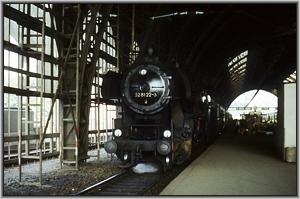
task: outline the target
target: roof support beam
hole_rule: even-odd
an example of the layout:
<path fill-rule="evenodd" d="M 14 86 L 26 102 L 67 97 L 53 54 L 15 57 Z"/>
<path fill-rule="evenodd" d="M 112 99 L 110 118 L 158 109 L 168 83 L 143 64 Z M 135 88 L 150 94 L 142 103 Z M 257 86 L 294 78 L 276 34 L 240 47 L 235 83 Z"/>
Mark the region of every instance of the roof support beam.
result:
<path fill-rule="evenodd" d="M 4 87 L 4 93 L 15 94 L 15 95 L 24 96 L 34 96 L 38 97 L 40 96 L 40 92 L 37 91 L 25 90 L 17 88 L 9 87 L 4 86 L 3 89 Z M 53 98 L 54 94 L 46 93 L 44 93 L 44 97 L 47 98 Z"/>
<path fill-rule="evenodd" d="M 3 11 L 4 17 L 6 17 L 17 22 L 18 24 L 31 29 L 37 32 L 40 32 L 42 29 L 42 21 L 39 20 L 30 16 L 30 15 L 25 14 L 22 12 L 4 4 L 3 7 Z M 62 34 L 54 29 L 45 26 L 45 35 L 61 40 L 67 39 Z"/>
<path fill-rule="evenodd" d="M 96 71 L 96 65 L 100 57 L 101 52 L 100 51 L 100 46 L 103 39 L 103 35 L 107 27 L 107 23 L 109 14 L 112 8 L 112 5 L 104 5 L 100 7 L 103 16 L 99 30 L 97 34 L 90 34 L 90 36 L 93 36 L 95 42 L 91 50 L 90 45 L 87 50 L 91 51 L 92 55 L 91 62 L 86 64 L 86 66 L 82 69 L 81 76 L 81 83 L 79 99 L 80 104 L 79 108 L 80 112 L 80 121 L 86 121 L 80 125 L 80 133 L 79 137 L 81 144 L 80 150 L 83 154 L 88 152 L 88 147 L 88 136 L 87 138 L 88 133 L 89 117 L 91 97 L 91 90 L 93 81 Z M 90 38 L 86 36 L 86 40 L 90 40 Z"/>
<path fill-rule="evenodd" d="M 41 54 L 40 52 L 29 49 L 22 48 L 16 45 L 10 43 L 6 41 L 3 41 L 3 48 L 10 51 L 14 52 L 27 57 L 31 57 L 37 59 L 37 60 L 41 60 Z M 59 63 L 58 59 L 52 56 L 45 54 L 45 62 L 49 62 L 54 64 L 58 64 Z"/>

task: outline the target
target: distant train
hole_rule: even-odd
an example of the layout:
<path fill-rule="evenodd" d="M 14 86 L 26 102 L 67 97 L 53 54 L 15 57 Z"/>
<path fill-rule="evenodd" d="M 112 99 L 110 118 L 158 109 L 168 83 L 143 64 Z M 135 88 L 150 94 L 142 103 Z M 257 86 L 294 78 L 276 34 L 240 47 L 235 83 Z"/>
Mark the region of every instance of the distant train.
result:
<path fill-rule="evenodd" d="M 259 133 L 260 134 L 265 134 L 274 135 L 277 123 L 276 121 L 275 123 L 275 118 L 272 118 L 272 116 L 267 114 L 262 114 L 262 112 L 258 111 L 252 111 L 246 114 L 242 114 L 242 120 L 240 120 L 240 126 L 239 133 L 243 135 L 248 133 L 253 134 Z"/>
<path fill-rule="evenodd" d="M 115 120 L 115 128 L 113 132 L 113 139 L 105 143 L 105 150 L 109 153 L 115 153 L 122 162 L 124 166 L 130 166 L 140 161 L 144 161 L 149 159 L 160 161 L 162 167 L 165 171 L 171 168 L 173 164 L 181 164 L 191 157 L 192 149 L 196 146 L 207 146 L 214 140 L 223 129 L 228 115 L 225 110 L 213 101 L 210 96 L 203 92 L 196 96 L 191 96 L 191 88 L 188 79 L 179 68 L 161 64 L 154 58 L 149 56 L 138 60 L 129 68 L 121 74 L 110 72 L 103 76 L 103 80 L 101 93 L 104 98 L 117 99 L 121 102 L 120 117 Z"/>

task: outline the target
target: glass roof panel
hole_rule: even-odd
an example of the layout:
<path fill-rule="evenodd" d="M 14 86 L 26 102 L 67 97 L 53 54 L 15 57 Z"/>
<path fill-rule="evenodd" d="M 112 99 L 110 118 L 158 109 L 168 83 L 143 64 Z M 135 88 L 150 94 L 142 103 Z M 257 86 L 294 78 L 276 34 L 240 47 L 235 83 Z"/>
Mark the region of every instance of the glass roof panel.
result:
<path fill-rule="evenodd" d="M 245 74 L 247 62 L 248 58 L 247 59 L 248 54 L 248 50 L 247 50 L 234 57 L 228 64 L 230 76 L 232 81 L 236 81 L 240 79 L 240 77 L 244 75 Z"/>
<path fill-rule="evenodd" d="M 296 71 L 293 72 L 293 73 L 288 76 L 290 77 L 287 77 L 284 81 L 283 79 L 283 83 L 292 83 L 296 82 L 297 78 Z"/>

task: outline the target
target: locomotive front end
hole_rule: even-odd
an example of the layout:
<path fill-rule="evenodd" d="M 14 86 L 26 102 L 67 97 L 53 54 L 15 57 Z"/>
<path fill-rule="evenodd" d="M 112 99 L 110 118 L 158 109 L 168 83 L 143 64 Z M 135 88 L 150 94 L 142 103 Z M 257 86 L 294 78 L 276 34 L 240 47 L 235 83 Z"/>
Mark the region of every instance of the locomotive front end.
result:
<path fill-rule="evenodd" d="M 171 99 L 171 76 L 169 76 L 159 67 L 153 64 L 141 64 L 124 74 L 121 82 L 122 108 L 122 118 L 115 120 L 115 129 L 113 135 L 113 139 L 105 144 L 105 150 L 109 153 L 113 153 L 117 154 L 118 158 L 126 164 L 132 164 L 139 161 L 141 159 L 145 160 L 147 157 L 151 157 L 167 163 L 171 162 L 172 140 L 172 126 L 170 119 L 169 111 L 161 111 L 165 108 L 168 107 Z"/>

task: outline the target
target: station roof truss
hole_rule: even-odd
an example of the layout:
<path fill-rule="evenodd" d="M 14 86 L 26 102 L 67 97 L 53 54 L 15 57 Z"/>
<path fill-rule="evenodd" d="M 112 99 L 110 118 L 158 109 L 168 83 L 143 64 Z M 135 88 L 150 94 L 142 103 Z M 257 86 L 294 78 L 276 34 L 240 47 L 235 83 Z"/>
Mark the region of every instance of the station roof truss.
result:
<path fill-rule="evenodd" d="M 120 4 L 114 3 L 109 14 L 109 27 L 102 36 L 108 39 L 103 41 L 100 48 L 100 57 L 106 58 L 103 62 L 108 63 L 112 71 L 118 63 L 121 69 L 135 59 L 137 54 L 141 57 L 146 53 L 147 47 L 152 46 L 155 54 L 159 59 L 159 63 L 167 63 L 174 66 L 176 62 L 191 81 L 193 93 L 205 90 L 211 94 L 212 98 L 225 107 L 229 106 L 233 99 L 247 90 L 258 89 L 272 90 L 292 72 L 296 70 L 297 62 L 297 3 L 289 3 L 276 4 L 268 3 L 258 4 L 220 3 L 216 4 L 206 3 L 168 3 Z M 46 36 L 53 38 L 58 44 L 58 55 L 62 54 L 60 44 L 66 43 L 70 38 L 66 35 L 60 33 L 62 16 L 59 15 L 63 4 L 52 3 L 45 7 L 54 18 L 53 24 L 48 22 L 45 31 Z M 40 20 L 26 15 L 21 11 L 4 4 L 4 17 L 37 32 L 42 24 Z M 5 49 L 11 48 L 15 51 L 30 54 L 22 49 L 14 48 L 19 46 L 4 42 Z M 68 24 L 74 25 L 74 21 L 68 19 L 74 19 L 74 12 L 66 12 Z M 49 54 L 45 58 L 55 65 L 58 61 L 58 57 Z M 117 33 L 119 31 L 119 41 L 114 41 L 112 32 Z M 288 78 L 287 82 L 295 81 L 295 75 Z M 83 11 L 91 5 L 82 3 Z M 120 49 L 120 53 L 116 54 L 114 47 L 117 45 L 116 49 Z M 105 52 L 104 46 L 109 49 L 110 53 Z M 31 4 L 40 8 L 42 4 Z M 34 53 L 30 53 L 31 57 L 38 57 Z M 90 55 L 87 61 L 92 61 Z M 97 18 L 101 19 L 101 12 Z M 101 23 L 97 20 L 96 24 Z"/>

